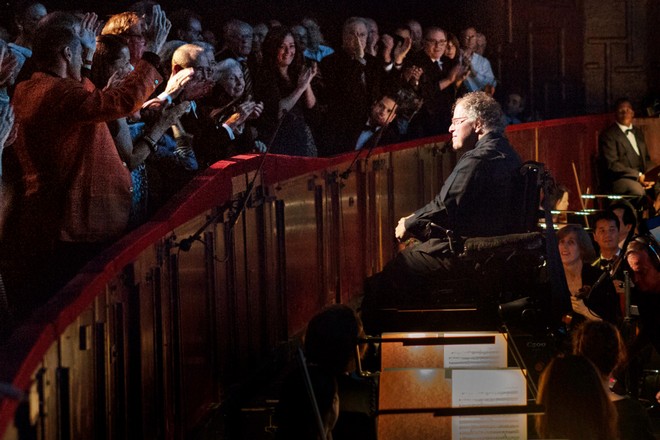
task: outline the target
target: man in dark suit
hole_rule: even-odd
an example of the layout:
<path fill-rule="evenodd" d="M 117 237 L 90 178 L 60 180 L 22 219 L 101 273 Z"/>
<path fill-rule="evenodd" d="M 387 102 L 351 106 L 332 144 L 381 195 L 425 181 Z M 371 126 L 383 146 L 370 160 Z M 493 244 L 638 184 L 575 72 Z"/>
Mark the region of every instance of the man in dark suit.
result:
<path fill-rule="evenodd" d="M 347 129 L 363 123 L 365 115 L 368 114 L 370 104 L 379 97 L 382 78 L 385 73 L 385 67 L 381 60 L 365 52 L 367 35 L 367 25 L 363 18 L 351 17 L 344 23 L 342 35 L 342 49 L 324 58 L 320 65 L 323 81 L 323 89 L 320 95 L 323 105 L 327 105 L 328 113 L 325 137 L 327 145 L 322 146 L 323 155 L 331 155 L 341 152 L 342 147 L 350 143 L 350 139 L 347 135 Z"/>
<path fill-rule="evenodd" d="M 434 200 L 414 213 L 400 220 L 395 231 L 396 238 L 402 240 L 411 235 L 421 240 L 420 244 L 405 249 L 386 265 L 382 272 L 367 279 L 363 312 L 368 312 L 371 307 L 390 307 L 405 303 L 411 295 L 428 290 L 428 286 L 436 285 L 451 272 L 455 259 L 453 238 L 493 236 L 515 232 L 511 215 L 517 190 L 514 177 L 521 165 L 521 159 L 503 134 L 505 125 L 503 114 L 498 103 L 484 92 L 476 92 L 465 95 L 457 101 L 449 131 L 452 135 L 452 145 L 455 150 L 466 150 Z"/>
<path fill-rule="evenodd" d="M 395 97 L 383 95 L 380 99 L 374 102 L 371 108 L 369 117 L 365 124 L 355 128 L 352 132 L 352 140 L 350 144 L 351 150 L 369 149 L 378 146 L 396 143 L 399 139 L 398 133 L 396 127 L 389 124 L 396 118 L 397 104 Z"/>
<path fill-rule="evenodd" d="M 599 135 L 599 169 L 602 191 L 606 193 L 635 195 L 640 197 L 645 196 L 646 190 L 652 189 L 658 176 L 648 176 L 644 174 L 653 167 L 644 138 L 643 133 L 640 129 L 632 125 L 635 114 L 631 103 L 627 98 L 618 99 L 615 105 L 615 114 L 616 122 Z"/>
<path fill-rule="evenodd" d="M 421 76 L 415 75 L 407 81 L 423 101 L 419 115 L 414 123 L 421 126 L 416 130 L 423 136 L 429 136 L 447 133 L 450 123 L 452 106 L 454 102 L 454 87 L 449 87 L 463 75 L 462 67 L 459 63 L 444 56 L 447 43 L 447 39 L 445 31 L 437 27 L 430 27 L 425 30 L 423 42 L 423 50 L 407 57 L 405 69 L 421 69 Z"/>

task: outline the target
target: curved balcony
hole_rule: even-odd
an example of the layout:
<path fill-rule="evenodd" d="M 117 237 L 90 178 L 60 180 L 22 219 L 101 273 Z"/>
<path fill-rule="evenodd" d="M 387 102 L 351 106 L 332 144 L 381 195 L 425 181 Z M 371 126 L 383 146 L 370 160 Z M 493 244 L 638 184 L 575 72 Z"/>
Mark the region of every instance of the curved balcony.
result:
<path fill-rule="evenodd" d="M 0 351 L 0 394 L 7 393 L 0 403 L 0 438 L 7 440 L 31 436 L 42 439 L 187 438 L 213 409 L 245 397 L 260 379 L 283 365 L 308 320 L 325 305 L 336 302 L 353 303 L 358 300 L 364 278 L 380 269 L 397 250 L 392 232 L 399 218 L 425 203 L 435 195 L 455 163 L 457 155 L 445 149 L 447 136 L 375 149 L 368 158 L 365 150 L 353 165 L 354 153 L 321 160 L 269 155 L 260 170 L 261 156 L 241 156 L 219 162 L 195 179 L 150 221 L 130 233 L 93 261 L 5 342 Z M 573 190 L 572 208 L 578 209 L 577 189 L 571 163 L 575 164 L 582 190 L 595 187 L 591 163 L 597 149 L 597 134 L 611 121 L 609 114 L 510 126 L 507 134 L 524 159 L 544 162 L 556 178 Z M 653 159 L 660 164 L 660 120 L 648 119 L 637 121 L 644 127 Z M 256 181 L 243 213 L 236 217 L 251 179 Z"/>

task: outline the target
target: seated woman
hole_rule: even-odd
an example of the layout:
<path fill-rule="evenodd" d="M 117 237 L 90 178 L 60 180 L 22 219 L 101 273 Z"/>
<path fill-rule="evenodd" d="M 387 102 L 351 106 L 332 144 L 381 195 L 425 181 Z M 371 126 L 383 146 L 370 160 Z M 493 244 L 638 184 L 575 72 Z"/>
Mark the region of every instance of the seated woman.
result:
<path fill-rule="evenodd" d="M 313 157 L 317 157 L 317 147 L 310 128 L 306 120 L 306 115 L 316 104 L 316 98 L 311 86 L 311 82 L 318 72 L 317 66 L 305 67 L 302 52 L 296 43 L 290 30 L 285 27 L 275 27 L 267 35 L 262 46 L 263 56 L 262 67 L 255 86 L 255 96 L 265 104 L 260 126 L 260 139 L 267 144 L 271 143 L 271 153 Z"/>
<path fill-rule="evenodd" d="M 587 357 L 595 366 L 600 374 L 604 386 L 607 390 L 613 373 L 625 364 L 625 347 L 621 336 L 616 327 L 609 323 L 601 321 L 586 321 L 573 333 L 573 354 Z M 649 417 L 645 409 L 639 401 L 623 395 L 618 394 L 612 389 L 608 396 L 615 406 L 617 413 L 619 436 L 619 440 L 650 440 L 655 439 Z"/>
<path fill-rule="evenodd" d="M 539 385 L 538 403 L 545 407 L 544 413 L 536 416 L 536 429 L 540 439 L 600 440 L 613 440 L 618 438 L 616 409 L 608 397 L 600 377 L 592 363 L 583 356 L 569 355 L 553 359 L 542 373 Z"/>
<path fill-rule="evenodd" d="M 621 318 L 621 311 L 619 305 L 619 300 L 611 280 L 606 278 L 596 285 L 603 272 L 599 269 L 588 264 L 595 258 L 595 251 L 587 234 L 581 226 L 570 224 L 556 232 L 559 244 L 559 251 L 571 297 L 571 302 L 573 311 L 571 327 L 585 320 L 605 320 L 614 324 L 618 323 Z"/>

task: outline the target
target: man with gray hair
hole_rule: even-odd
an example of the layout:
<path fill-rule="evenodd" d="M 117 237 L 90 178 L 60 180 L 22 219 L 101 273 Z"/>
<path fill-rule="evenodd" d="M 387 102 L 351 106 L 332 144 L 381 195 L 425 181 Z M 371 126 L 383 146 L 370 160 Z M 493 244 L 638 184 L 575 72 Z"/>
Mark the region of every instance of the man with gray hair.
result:
<path fill-rule="evenodd" d="M 485 92 L 473 92 L 457 100 L 449 130 L 452 136 L 452 149 L 465 151 L 434 200 L 411 215 L 401 218 L 395 230 L 395 237 L 401 241 L 411 237 L 422 242 L 406 248 L 387 264 L 382 272 L 366 280 L 365 307 L 402 304 L 410 294 L 422 291 L 444 279 L 453 266 L 454 256 L 452 246 L 453 237 L 460 239 L 466 237 L 486 237 L 513 233 L 511 212 L 517 190 L 515 177 L 522 161 L 504 135 L 504 117 L 499 104 Z"/>
<path fill-rule="evenodd" d="M 230 19 L 223 27 L 223 36 L 225 44 L 224 49 L 215 56 L 218 62 L 228 58 L 236 59 L 241 65 L 245 82 L 245 96 L 252 96 L 253 84 L 253 74 L 256 70 L 248 59 L 252 50 L 253 40 L 253 28 L 248 23 L 235 19 Z"/>

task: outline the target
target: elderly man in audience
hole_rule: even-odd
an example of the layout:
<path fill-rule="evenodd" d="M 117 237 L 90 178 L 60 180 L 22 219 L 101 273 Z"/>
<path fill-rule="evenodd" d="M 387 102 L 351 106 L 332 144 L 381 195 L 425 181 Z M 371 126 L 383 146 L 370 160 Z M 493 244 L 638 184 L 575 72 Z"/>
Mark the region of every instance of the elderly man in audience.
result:
<path fill-rule="evenodd" d="M 114 120 L 136 111 L 162 80 L 157 70 L 159 59 L 154 53 L 145 52 L 132 73 L 119 86 L 98 90 L 82 74 L 83 67 L 91 64 L 95 49 L 96 14 L 87 14 L 77 29 L 55 23 L 39 31 L 34 42 L 34 57 L 41 70 L 17 86 L 14 99 L 18 134 L 12 149 L 18 164 L 18 190 L 7 211 L 2 238 L 3 266 L 11 278 L 6 284 L 19 316 L 37 305 L 74 275 L 86 262 L 126 231 L 131 203 L 131 175 L 120 158 L 105 121 Z M 165 41 L 165 33 L 158 45 Z"/>
<path fill-rule="evenodd" d="M 468 73 L 465 79 L 464 84 L 468 91 L 474 91 L 483 90 L 492 93 L 497 83 L 494 76 L 490 62 L 484 57 L 477 52 L 478 42 L 476 28 L 470 27 L 465 29 L 461 33 L 461 38 L 463 61 L 467 67 Z"/>
<path fill-rule="evenodd" d="M 323 147 L 325 155 L 335 154 L 342 145 L 348 145 L 350 140 L 346 136 L 346 127 L 355 127 L 363 122 L 364 115 L 368 114 L 370 104 L 379 97 L 382 79 L 385 73 L 382 61 L 365 52 L 367 42 L 368 28 L 366 21 L 359 17 L 351 17 L 345 21 L 342 34 L 342 49 L 324 58 L 320 65 L 324 81 L 324 89 L 322 95 L 322 100 L 328 107 L 328 130 L 324 137 L 328 144 Z"/>
<path fill-rule="evenodd" d="M 257 69 L 248 58 L 252 52 L 253 36 L 253 29 L 248 23 L 235 19 L 230 19 L 223 27 L 223 35 L 225 43 L 224 47 L 216 56 L 217 62 L 229 58 L 235 59 L 241 64 L 245 85 L 244 95 L 249 96 L 253 95 L 253 83 Z"/>
<path fill-rule="evenodd" d="M 306 28 L 308 40 L 307 41 L 307 46 L 304 52 L 304 58 L 311 60 L 318 62 L 321 62 L 323 58 L 334 53 L 333 49 L 326 45 L 318 23 L 313 18 L 307 17 L 300 22 Z"/>
<path fill-rule="evenodd" d="M 447 36 L 445 31 L 438 27 L 429 27 L 424 31 L 423 50 L 407 57 L 403 73 L 404 79 L 423 101 L 421 109 L 417 120 L 411 122 L 415 127 L 418 136 L 430 136 L 446 133 L 450 125 L 452 106 L 454 102 L 454 89 L 450 86 L 461 78 L 463 73 L 462 67 L 459 63 L 444 56 L 447 43 Z"/>

